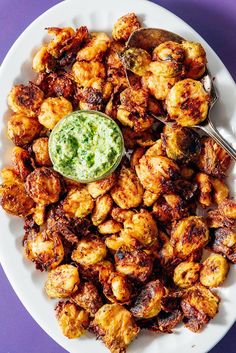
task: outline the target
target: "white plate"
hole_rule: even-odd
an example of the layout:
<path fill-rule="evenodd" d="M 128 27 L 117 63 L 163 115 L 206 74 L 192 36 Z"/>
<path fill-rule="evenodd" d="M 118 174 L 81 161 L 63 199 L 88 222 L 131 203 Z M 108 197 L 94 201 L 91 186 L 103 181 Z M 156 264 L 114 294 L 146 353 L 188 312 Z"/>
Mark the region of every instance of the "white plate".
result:
<path fill-rule="evenodd" d="M 53 26 L 75 26 L 86 25 L 91 30 L 97 30 L 110 32 L 115 20 L 122 15 L 129 12 L 135 12 L 147 27 L 160 27 L 175 32 L 189 40 L 200 41 L 206 49 L 210 71 L 216 78 L 215 82 L 219 92 L 220 99 L 212 113 L 216 125 L 228 140 L 232 143 L 236 125 L 236 111 L 235 107 L 236 95 L 235 85 L 232 78 L 223 64 L 206 42 L 190 27 L 184 22 L 173 14 L 161 7 L 143 0 L 68 0 L 57 5 L 46 12 L 33 22 L 18 39 L 12 47 L 2 65 L 0 75 L 0 121 L 1 139 L 0 143 L 1 167 L 9 163 L 12 144 L 7 140 L 5 132 L 7 120 L 10 114 L 6 102 L 6 97 L 13 84 L 26 82 L 34 77 L 31 69 L 32 57 L 36 50 L 47 37 L 44 27 Z M 8 216 L 0 209 L 1 224 L 0 239 L 0 259 L 3 267 L 16 293 L 28 311 L 38 323 L 54 340 L 71 353 L 94 351 L 100 353 L 107 351 L 104 345 L 89 335 L 78 340 L 69 340 L 62 335 L 55 318 L 54 311 L 55 302 L 48 299 L 44 293 L 43 288 L 46 275 L 35 270 L 34 265 L 24 259 L 21 245 L 23 232 L 22 223 L 16 217 Z M 222 337 L 229 329 L 236 319 L 236 270 L 232 266 L 227 281 L 219 292 L 222 298 L 219 315 L 199 334 L 193 334 L 182 326 L 177 329 L 175 334 L 169 335 L 160 335 L 148 333 L 142 333 L 133 343 L 127 352 L 144 353 L 158 352 L 173 353 L 177 352 L 186 353 L 204 353 L 210 350 Z M 228 181 L 233 195 L 236 172 L 236 168 L 232 168 Z"/>

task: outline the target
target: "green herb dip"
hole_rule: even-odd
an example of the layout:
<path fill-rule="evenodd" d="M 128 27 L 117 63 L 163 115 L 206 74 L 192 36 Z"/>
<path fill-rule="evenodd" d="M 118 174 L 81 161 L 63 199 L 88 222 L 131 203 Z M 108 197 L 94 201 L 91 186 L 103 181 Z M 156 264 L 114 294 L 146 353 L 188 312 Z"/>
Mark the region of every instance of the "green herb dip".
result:
<path fill-rule="evenodd" d="M 87 182 L 99 179 L 115 169 L 121 160 L 124 146 L 122 134 L 117 124 L 111 119 L 102 113 L 94 111 L 76 111 L 62 119 L 54 128 L 49 139 L 49 149 L 50 157 L 53 163 L 54 169 L 66 177 L 83 182 Z"/>

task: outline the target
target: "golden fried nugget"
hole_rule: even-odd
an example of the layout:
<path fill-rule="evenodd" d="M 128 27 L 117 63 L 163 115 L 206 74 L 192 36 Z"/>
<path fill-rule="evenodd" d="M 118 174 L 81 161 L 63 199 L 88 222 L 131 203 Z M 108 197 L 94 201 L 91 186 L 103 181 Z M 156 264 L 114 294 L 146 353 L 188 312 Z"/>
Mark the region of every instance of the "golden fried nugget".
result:
<path fill-rule="evenodd" d="M 78 291 L 73 294 L 72 293 L 71 299 L 74 303 L 85 310 L 92 316 L 96 315 L 95 314 L 103 304 L 102 303 L 102 299 L 98 291 L 98 290 L 94 284 L 90 282 L 84 282 L 79 285 Z"/>
<path fill-rule="evenodd" d="M 98 225 L 98 230 L 100 234 L 105 234 L 103 235 L 118 233 L 120 232 L 122 228 L 122 224 L 118 222 L 113 219 L 105 221 L 104 222 Z"/>
<path fill-rule="evenodd" d="M 182 262 L 176 267 L 174 271 L 174 275 L 173 279 L 175 284 L 179 287 L 182 288 L 186 288 L 190 287 L 195 284 L 198 280 L 201 267 L 202 266 L 198 263 L 190 261 L 185 261 L 183 262 Z"/>
<path fill-rule="evenodd" d="M 107 177 L 98 181 L 88 183 L 88 191 L 93 198 L 96 198 L 103 195 L 109 191 L 115 184 L 117 180 L 117 174 L 113 172 L 112 174 L 111 174 Z"/>
<path fill-rule="evenodd" d="M 79 187 L 75 188 L 72 188 L 67 195 L 63 202 L 63 209 L 68 217 L 71 218 L 77 217 L 80 218 L 86 217 L 87 215 L 91 213 L 94 207 L 94 201 L 90 195 L 86 187 Z"/>
<path fill-rule="evenodd" d="M 68 297 L 72 294 L 77 291 L 80 280 L 79 275 L 78 268 L 69 264 L 65 264 L 57 267 L 49 272 L 47 280 L 45 284 L 45 291 L 49 298 L 64 298 Z"/>
<path fill-rule="evenodd" d="M 113 304 L 107 304 L 102 306 L 95 315 L 95 317 L 91 325 L 96 334 L 101 337 L 103 341 L 107 347 L 113 353 L 120 353 L 125 352 L 127 347 L 131 342 L 135 338 L 139 332 L 139 328 L 136 324 L 130 312 L 120 304 L 115 303 Z"/>
<path fill-rule="evenodd" d="M 78 51 L 76 60 L 81 61 L 102 61 L 103 57 L 105 53 L 109 47 L 110 43 L 110 39 L 105 32 L 91 32 L 89 37 L 84 46 Z"/>
<path fill-rule="evenodd" d="M 33 141 L 32 148 L 32 150 L 34 154 L 34 158 L 36 162 L 37 165 L 40 166 L 51 167 L 52 165 L 52 163 L 50 159 L 48 148 L 48 137 L 41 137 Z"/>
<path fill-rule="evenodd" d="M 137 17 L 134 13 L 129 13 L 119 18 L 115 23 L 112 30 L 112 36 L 115 40 L 120 41 L 127 41 L 132 32 L 140 28 L 141 26 L 139 21 Z"/>
<path fill-rule="evenodd" d="M 46 205 L 57 202 L 59 198 L 62 191 L 62 187 L 61 176 L 55 171 L 49 168 L 45 167 L 41 167 L 36 169 L 27 176 L 26 182 L 25 187 L 26 185 L 26 190 L 29 195 L 35 202 L 39 204 Z"/>
<path fill-rule="evenodd" d="M 110 195 L 108 193 L 97 198 L 95 202 L 95 206 L 93 210 L 91 218 L 94 225 L 97 226 L 105 221 L 112 208 L 113 201 Z"/>
<path fill-rule="evenodd" d="M 229 270 L 229 265 L 227 261 L 222 255 L 218 254 L 212 254 L 203 262 L 203 266 L 200 273 L 200 280 L 201 284 L 207 287 L 217 287 L 223 283 L 226 278 L 227 275 Z"/>
<path fill-rule="evenodd" d="M 204 49 L 200 43 L 195 42 L 183 41 L 181 45 L 184 51 L 184 55 L 185 59 L 184 62 L 186 69 L 186 76 L 193 79 L 197 79 L 201 77 L 204 73 L 206 68 L 207 59 L 206 58 L 206 53 Z"/>
<path fill-rule="evenodd" d="M 218 207 L 220 214 L 224 216 L 229 218 L 236 219 L 236 202 L 234 200 L 230 199 L 224 199 L 219 205 Z"/>
<path fill-rule="evenodd" d="M 107 253 L 106 248 L 106 246 L 102 239 L 95 236 L 86 236 L 88 237 L 84 238 L 79 241 L 75 250 L 73 250 L 71 258 L 72 258 L 72 260 L 82 265 L 88 266 L 93 265 L 99 262 L 105 258 Z"/>
<path fill-rule="evenodd" d="M 70 339 L 78 338 L 85 333 L 85 331 L 89 324 L 89 313 L 84 310 L 80 308 L 80 307 L 69 301 L 60 301 L 57 305 L 55 309 L 56 311 L 56 316 L 61 329 L 64 335 Z"/>
<path fill-rule="evenodd" d="M 143 194 L 143 188 L 138 179 L 135 173 L 132 169 L 127 168 L 123 166 L 122 168 L 116 184 L 112 189 L 110 193 L 114 201 L 119 207 L 123 209 L 127 209 L 141 205 Z"/>

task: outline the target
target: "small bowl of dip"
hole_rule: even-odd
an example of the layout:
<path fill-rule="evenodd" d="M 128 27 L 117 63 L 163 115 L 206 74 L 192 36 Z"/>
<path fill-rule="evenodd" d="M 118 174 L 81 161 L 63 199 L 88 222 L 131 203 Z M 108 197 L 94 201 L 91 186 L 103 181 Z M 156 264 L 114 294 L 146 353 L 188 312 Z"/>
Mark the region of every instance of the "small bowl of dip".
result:
<path fill-rule="evenodd" d="M 85 111 L 81 109 L 68 115 L 59 121 L 52 131 L 49 138 L 49 153 L 54 169 L 65 177 L 83 183 L 87 183 L 105 178 L 115 170 L 120 163 L 124 153 L 124 142 L 122 133 L 115 121 L 108 116 L 100 112 L 91 110 Z"/>

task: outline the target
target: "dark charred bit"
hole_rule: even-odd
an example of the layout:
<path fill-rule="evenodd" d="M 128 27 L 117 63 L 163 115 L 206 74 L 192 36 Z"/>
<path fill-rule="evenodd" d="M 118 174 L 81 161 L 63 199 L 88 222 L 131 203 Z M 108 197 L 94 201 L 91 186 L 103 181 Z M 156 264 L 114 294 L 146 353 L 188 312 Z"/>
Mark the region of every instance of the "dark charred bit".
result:
<path fill-rule="evenodd" d="M 233 245 L 232 240 L 235 235 L 235 229 L 225 228 L 227 227 L 224 227 L 212 230 L 211 231 L 211 235 L 209 244 L 207 245 L 207 249 L 210 251 L 221 254 L 227 257 L 228 260 L 233 263 L 236 264 L 236 243 L 234 244 Z"/>
<path fill-rule="evenodd" d="M 149 323 L 146 328 L 151 331 L 153 332 L 168 333 L 172 333 L 174 328 L 183 320 L 183 314 L 182 310 L 178 309 L 174 310 L 175 311 L 169 312 L 161 311 L 154 321 Z"/>

